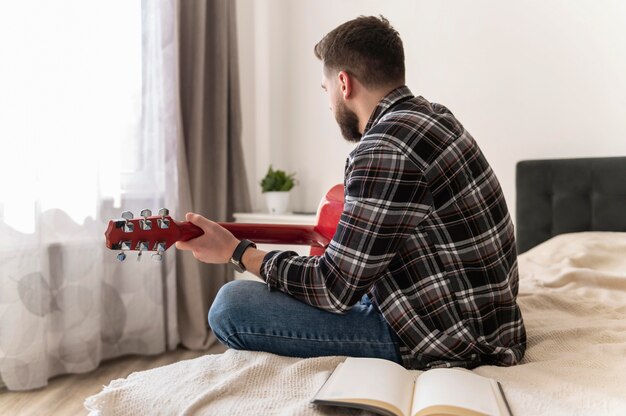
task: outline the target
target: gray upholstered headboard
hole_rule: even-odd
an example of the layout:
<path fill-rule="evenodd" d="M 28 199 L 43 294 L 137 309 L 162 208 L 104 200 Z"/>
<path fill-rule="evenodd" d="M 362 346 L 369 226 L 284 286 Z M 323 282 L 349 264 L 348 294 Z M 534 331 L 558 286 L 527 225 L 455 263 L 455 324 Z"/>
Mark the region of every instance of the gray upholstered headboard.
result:
<path fill-rule="evenodd" d="M 516 233 L 518 253 L 522 253 L 556 235 L 570 232 L 589 231 L 626 231 L 626 157 L 614 157 L 610 158 L 596 158 L 537 160 L 522 161 L 517 164 L 516 177 Z"/>

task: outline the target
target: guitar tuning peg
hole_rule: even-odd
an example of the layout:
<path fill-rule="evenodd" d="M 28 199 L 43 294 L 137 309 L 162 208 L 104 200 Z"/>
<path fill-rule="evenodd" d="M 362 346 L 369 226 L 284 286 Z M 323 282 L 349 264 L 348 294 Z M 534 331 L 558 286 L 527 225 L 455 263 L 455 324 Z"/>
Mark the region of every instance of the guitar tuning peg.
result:
<path fill-rule="evenodd" d="M 152 226 L 152 222 L 147 218 L 152 215 L 152 214 L 151 210 L 147 209 L 143 209 L 140 214 L 144 219 L 140 221 L 140 225 L 143 231 L 144 230 L 151 230 Z"/>
<path fill-rule="evenodd" d="M 117 259 L 118 261 L 123 262 L 126 258 L 126 254 L 124 252 L 120 252 L 119 254 L 118 252 Z"/>
<path fill-rule="evenodd" d="M 135 249 L 135 250 L 139 250 L 138 251 L 137 261 L 141 261 L 141 257 L 144 250 L 145 251 L 149 250 L 149 243 L 144 241 L 139 241 L 136 246 Z"/>
<path fill-rule="evenodd" d="M 154 249 L 158 252 L 153 254 L 152 254 L 151 258 L 155 261 L 162 261 L 163 256 L 162 255 L 162 254 L 165 250 L 165 243 L 163 242 L 157 242 L 154 247 Z"/>
<path fill-rule="evenodd" d="M 133 213 L 129 211 L 124 211 L 121 215 L 123 216 L 121 217 L 125 220 L 124 231 L 125 232 L 133 232 L 134 230 L 134 224 L 128 221 L 132 219 L 133 219 Z"/>
<path fill-rule="evenodd" d="M 169 227 L 169 220 L 165 218 L 169 214 L 169 210 L 166 208 L 160 208 L 158 214 L 162 218 L 158 219 L 158 224 L 159 228 L 164 229 L 170 228 Z"/>

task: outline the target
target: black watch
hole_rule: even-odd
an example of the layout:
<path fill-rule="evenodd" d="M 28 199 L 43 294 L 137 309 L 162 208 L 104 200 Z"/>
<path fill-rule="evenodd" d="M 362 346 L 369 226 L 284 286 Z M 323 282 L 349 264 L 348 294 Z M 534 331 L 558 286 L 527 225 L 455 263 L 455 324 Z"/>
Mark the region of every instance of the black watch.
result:
<path fill-rule="evenodd" d="M 247 248 L 252 247 L 256 248 L 256 244 L 249 240 L 244 239 L 238 244 L 231 257 L 229 261 L 234 267 L 236 271 L 242 273 L 246 271 L 246 269 L 242 262 L 242 258 L 244 253 Z"/>

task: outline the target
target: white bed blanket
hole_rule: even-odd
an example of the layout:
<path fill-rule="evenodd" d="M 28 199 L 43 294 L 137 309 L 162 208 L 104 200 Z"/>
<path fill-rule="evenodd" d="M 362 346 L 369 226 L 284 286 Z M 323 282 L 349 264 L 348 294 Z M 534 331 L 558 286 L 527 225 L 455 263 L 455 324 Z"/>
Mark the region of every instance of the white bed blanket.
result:
<path fill-rule="evenodd" d="M 578 233 L 558 236 L 520 256 L 520 295 L 518 299 L 526 325 L 528 340 L 528 349 L 522 364 L 512 367 L 483 366 L 475 369 L 476 373 L 497 379 L 501 382 L 515 415 L 626 415 L 626 233 Z M 125 379 L 114 380 L 99 393 L 87 399 L 85 405 L 92 415 L 307 415 L 366 414 L 366 412 L 309 404 L 310 400 L 343 357 L 325 357 L 309 359 L 288 358 L 265 353 L 230 350 L 222 354 L 207 356 L 133 374 Z"/>

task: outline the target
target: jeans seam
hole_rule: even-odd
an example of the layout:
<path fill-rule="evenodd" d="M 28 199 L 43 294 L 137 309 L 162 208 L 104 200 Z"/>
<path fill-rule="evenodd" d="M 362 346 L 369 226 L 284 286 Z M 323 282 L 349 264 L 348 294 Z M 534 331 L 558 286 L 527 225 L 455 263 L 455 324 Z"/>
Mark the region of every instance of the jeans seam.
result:
<path fill-rule="evenodd" d="M 289 339 L 293 339 L 305 341 L 324 342 L 354 343 L 364 343 L 380 345 L 396 345 L 396 342 L 386 342 L 364 341 L 349 341 L 335 340 L 331 339 L 327 340 L 313 339 L 297 337 L 267 334 L 261 334 L 253 332 L 237 332 L 227 335 L 226 342 L 230 347 L 230 338 L 237 335 L 253 335 L 257 336 L 278 338 Z"/>

